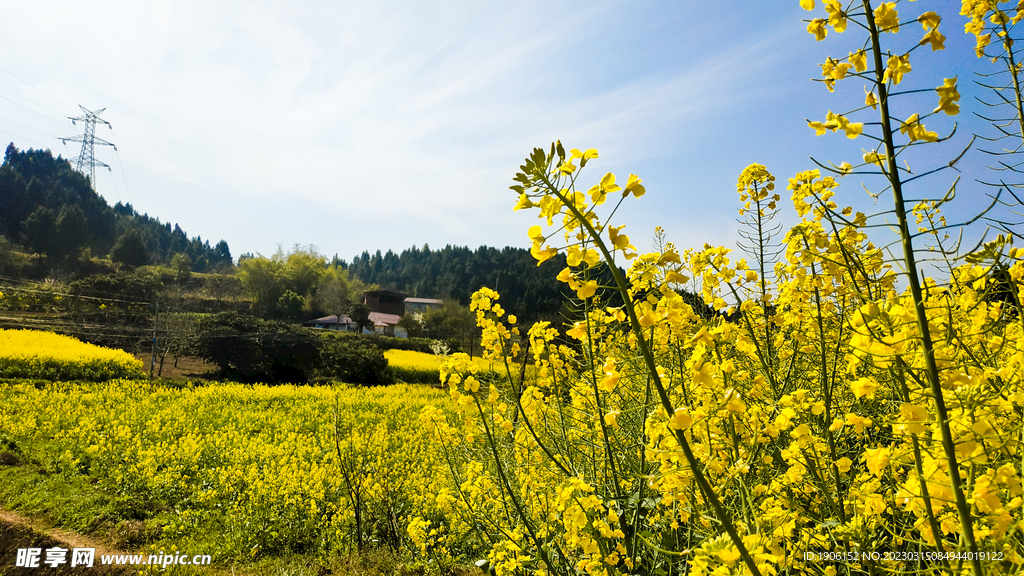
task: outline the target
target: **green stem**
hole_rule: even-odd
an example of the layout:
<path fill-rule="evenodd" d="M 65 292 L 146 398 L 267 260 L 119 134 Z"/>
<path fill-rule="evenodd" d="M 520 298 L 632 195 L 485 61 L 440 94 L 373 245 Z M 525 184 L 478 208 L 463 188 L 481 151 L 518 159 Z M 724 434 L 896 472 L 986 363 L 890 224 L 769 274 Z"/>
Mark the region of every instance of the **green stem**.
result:
<path fill-rule="evenodd" d="M 1017 120 L 1021 130 L 1021 137 L 1024 141 L 1024 102 L 1022 102 L 1021 89 L 1018 77 L 1018 72 L 1012 47 L 1013 41 L 1007 28 L 1005 20 L 1001 24 L 1004 46 L 1007 53 L 1007 65 L 1013 82 L 1016 105 Z"/>
<path fill-rule="evenodd" d="M 878 88 L 881 124 L 888 165 L 888 178 L 893 191 L 895 210 L 911 294 L 913 299 L 917 322 L 922 344 L 927 376 L 936 408 L 943 446 L 960 521 L 963 537 L 971 554 L 972 573 L 976 576 L 982 576 L 983 572 L 973 529 L 971 510 L 964 493 L 959 474 L 960 469 L 956 455 L 954 442 L 949 424 L 949 416 L 945 403 L 928 322 L 921 282 L 918 273 L 912 238 L 908 225 L 904 198 L 896 160 L 896 153 L 888 106 L 888 96 L 883 74 L 882 54 L 878 32 L 869 0 L 862 0 L 869 29 L 875 68 L 875 83 Z"/>
<path fill-rule="evenodd" d="M 630 297 L 626 282 L 618 268 L 614 263 L 614 259 L 600 235 L 586 216 L 577 208 L 572 200 L 563 196 L 544 174 L 542 180 L 545 185 L 576 218 L 585 229 L 600 250 L 611 271 L 624 305 L 633 332 L 663 407 L 669 417 L 673 415 L 675 410 L 657 371 L 657 367 L 652 351 L 645 338 Z M 761 576 L 761 572 L 746 548 L 727 511 L 718 498 L 703 472 L 701 463 L 694 454 L 682 430 L 674 430 L 675 437 L 694 476 L 696 482 L 711 504 L 716 515 L 738 551 L 751 574 L 755 576 Z"/>
<path fill-rule="evenodd" d="M 478 398 L 472 395 L 488 439 L 488 443 L 495 461 L 497 472 L 506 492 L 509 496 L 523 525 L 526 529 L 538 552 L 550 573 L 555 574 L 560 573 L 550 561 L 547 552 L 541 544 L 538 537 L 520 504 L 518 499 L 509 482 L 505 473 L 502 461 L 497 451 L 494 438 L 490 428 L 487 424 L 486 417 Z"/>

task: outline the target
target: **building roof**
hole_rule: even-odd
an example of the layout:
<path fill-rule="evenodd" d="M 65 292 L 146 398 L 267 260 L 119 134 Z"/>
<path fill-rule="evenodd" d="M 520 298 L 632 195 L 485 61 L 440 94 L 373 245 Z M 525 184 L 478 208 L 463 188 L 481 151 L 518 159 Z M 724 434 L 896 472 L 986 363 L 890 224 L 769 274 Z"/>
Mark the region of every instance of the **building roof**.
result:
<path fill-rule="evenodd" d="M 333 315 L 306 321 L 304 324 L 309 325 L 322 324 L 320 325 L 338 324 L 339 322 L 337 315 Z M 352 324 L 353 322 L 347 315 L 341 314 L 341 324 Z"/>
<path fill-rule="evenodd" d="M 408 297 L 404 299 L 406 303 L 435 304 L 442 305 L 443 301 L 439 299 L 420 298 Z"/>
<path fill-rule="evenodd" d="M 378 312 L 370 312 L 369 319 L 374 322 L 374 326 L 393 326 L 398 324 L 402 317 L 398 315 Z"/>
<path fill-rule="evenodd" d="M 400 292 L 383 289 L 376 290 L 364 292 L 364 296 L 371 295 L 375 296 L 388 295 L 392 295 L 404 298 L 406 297 L 406 294 Z"/>

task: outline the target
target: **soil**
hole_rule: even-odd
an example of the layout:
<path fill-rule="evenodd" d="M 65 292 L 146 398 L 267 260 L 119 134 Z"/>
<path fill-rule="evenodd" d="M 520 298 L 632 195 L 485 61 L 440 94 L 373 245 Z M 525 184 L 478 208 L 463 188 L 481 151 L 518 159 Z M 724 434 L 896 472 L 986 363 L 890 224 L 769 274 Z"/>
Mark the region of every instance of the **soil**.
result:
<path fill-rule="evenodd" d="M 100 558 L 101 554 L 125 554 L 99 541 L 80 534 L 57 528 L 50 528 L 37 521 L 13 512 L 0 508 L 0 575 L 7 576 L 34 574 L 59 575 L 90 575 L 119 576 L 136 574 L 136 571 L 127 567 L 101 565 Z M 94 564 L 92 568 L 70 567 L 70 551 L 67 556 L 68 562 L 55 568 L 40 562 L 40 566 L 36 568 L 19 567 L 15 566 L 18 549 L 29 548 L 37 548 L 46 549 L 56 547 L 64 548 L 70 550 L 74 548 L 95 548 Z M 40 560 L 45 560 L 45 553 Z"/>
<path fill-rule="evenodd" d="M 178 359 L 175 367 L 175 357 L 168 355 L 164 360 L 162 371 L 158 356 L 153 373 L 153 377 L 182 380 L 213 379 L 217 369 L 216 365 L 208 363 L 199 358 L 183 356 Z M 145 374 L 149 373 L 152 357 L 151 353 L 139 353 L 134 356 L 143 362 Z"/>

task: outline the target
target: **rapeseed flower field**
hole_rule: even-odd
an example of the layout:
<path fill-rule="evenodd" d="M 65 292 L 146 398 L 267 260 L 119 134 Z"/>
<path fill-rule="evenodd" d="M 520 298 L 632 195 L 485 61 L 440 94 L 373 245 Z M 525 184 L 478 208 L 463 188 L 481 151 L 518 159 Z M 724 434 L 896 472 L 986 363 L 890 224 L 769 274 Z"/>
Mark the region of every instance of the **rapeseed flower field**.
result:
<path fill-rule="evenodd" d="M 396 380 L 400 382 L 438 384 L 441 367 L 445 357 L 416 351 L 392 349 L 384 351 L 384 355 L 388 362 L 388 366 L 392 371 Z M 498 363 L 477 357 L 474 361 L 479 368 L 486 372 L 498 371 Z"/>
<path fill-rule="evenodd" d="M 143 364 L 123 350 L 110 349 L 82 342 L 72 337 L 36 330 L 0 330 L 0 377 L 11 378 L 36 378 L 56 380 L 76 380 L 101 381 L 122 378 L 143 378 Z"/>
<path fill-rule="evenodd" d="M 448 475 L 432 430 L 423 429 L 418 414 L 426 405 L 449 405 L 446 395 L 434 389 L 403 385 L 373 388 L 268 386 L 231 384 L 177 388 L 154 388 L 140 381 L 117 380 L 105 383 L 53 383 L 42 389 L 30 384 L 13 384 L 0 389 L 0 437 L 41 462 L 51 472 L 92 477 L 99 488 L 123 498 L 138 513 L 158 509 L 171 510 L 149 521 L 181 549 L 213 554 L 222 562 L 225 558 L 245 559 L 292 552 L 335 555 L 357 546 L 386 546 L 398 551 L 409 549 L 408 519 L 413 515 L 439 518 L 437 491 L 448 484 Z"/>
<path fill-rule="evenodd" d="M 388 359 L 389 365 L 396 365 L 404 368 L 439 371 L 442 363 L 443 357 L 418 351 L 391 349 L 384 352 L 385 357 Z"/>

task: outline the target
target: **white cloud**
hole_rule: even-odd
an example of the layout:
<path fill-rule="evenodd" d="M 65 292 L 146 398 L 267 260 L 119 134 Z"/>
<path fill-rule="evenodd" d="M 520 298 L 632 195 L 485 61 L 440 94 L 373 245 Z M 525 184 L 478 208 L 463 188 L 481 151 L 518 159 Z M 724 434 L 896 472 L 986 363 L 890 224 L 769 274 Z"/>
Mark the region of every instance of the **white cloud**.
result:
<path fill-rule="evenodd" d="M 807 40 L 801 26 L 775 9 L 761 9 L 756 26 L 726 34 L 715 26 L 731 9 L 678 3 L 555 5 L 547 3 L 359 2 L 344 3 L 188 2 L 107 2 L 97 6 L 68 1 L 42 7 L 28 2 L 12 6 L 0 27 L 0 48 L 8 48 L 0 64 L 64 100 L 30 95 L 63 112 L 69 102 L 104 107 L 130 188 L 114 193 L 129 195 L 138 209 L 181 223 L 189 233 L 229 240 L 234 251 L 272 251 L 275 244 L 314 243 L 339 254 L 416 244 L 525 244 L 526 220 L 509 212 L 513 197 L 506 187 L 529 149 L 560 137 L 569 146 L 599 147 L 603 158 L 594 170 L 633 171 L 651 182 L 649 197 L 622 216 L 632 229 L 646 230 L 656 222 L 731 242 L 731 209 L 716 217 L 720 201 L 706 197 L 710 189 L 729 192 L 737 172 L 729 152 L 747 141 L 770 142 L 759 129 L 766 114 L 799 118 L 809 115 L 779 101 L 767 106 L 765 98 L 788 97 L 794 88 L 779 83 Z M 52 133 L 61 128 L 40 116 L 24 123 Z M 0 100 L 0 117 L 23 119 L 32 114 L 16 114 Z M 324 229 L 307 222 L 323 218 L 338 224 Z"/>

